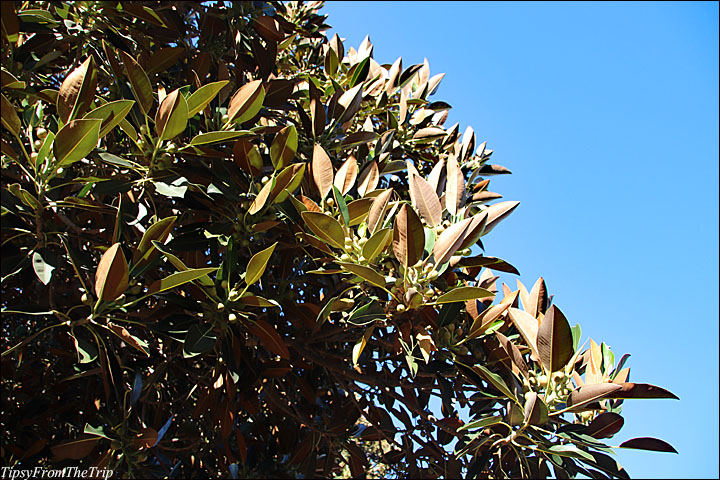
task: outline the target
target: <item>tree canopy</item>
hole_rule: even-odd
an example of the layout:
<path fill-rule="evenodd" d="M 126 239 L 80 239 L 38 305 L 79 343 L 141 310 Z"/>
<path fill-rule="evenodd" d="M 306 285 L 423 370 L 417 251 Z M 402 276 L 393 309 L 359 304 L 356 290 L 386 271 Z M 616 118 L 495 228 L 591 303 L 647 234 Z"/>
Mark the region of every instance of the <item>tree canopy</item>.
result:
<path fill-rule="evenodd" d="M 9 467 L 101 466 L 127 478 L 219 476 L 230 477 L 554 477 L 628 478 L 611 448 L 675 451 L 667 442 L 643 436 L 614 447 L 606 442 L 623 427 L 623 399 L 677 397 L 660 386 L 630 382 L 626 355 L 618 359 L 604 342 L 581 341 L 580 325 L 571 326 L 539 277 L 531 287 L 498 285 L 497 272 L 520 274 L 511 263 L 484 251 L 482 240 L 519 206 L 489 189 L 490 177 L 511 172 L 492 162 L 493 151 L 468 127 L 445 125 L 451 105 L 434 97 L 443 77 L 424 64 L 378 64 L 368 37 L 356 49 L 328 36 L 321 2 L 31 2 L 2 2 L 2 460 Z"/>

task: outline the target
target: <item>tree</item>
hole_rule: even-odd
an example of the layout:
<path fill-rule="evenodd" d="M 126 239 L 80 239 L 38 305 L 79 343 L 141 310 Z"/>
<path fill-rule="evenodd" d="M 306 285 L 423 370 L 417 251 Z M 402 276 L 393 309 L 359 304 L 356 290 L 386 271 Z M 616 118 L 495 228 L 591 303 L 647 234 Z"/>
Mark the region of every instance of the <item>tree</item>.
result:
<path fill-rule="evenodd" d="M 580 325 L 571 326 L 539 278 L 531 288 L 496 287 L 496 271 L 519 274 L 509 262 L 472 249 L 519 205 L 489 190 L 489 176 L 511 172 L 490 162 L 492 151 L 469 128 L 444 127 L 450 105 L 430 98 L 445 74 L 430 76 L 429 65 L 378 64 L 369 39 L 348 50 L 337 35 L 328 40 L 320 2 L 2 2 L 2 160 L 3 462 L 11 466 L 92 466 L 108 468 L 127 477 L 257 476 L 564 477 L 627 477 L 604 441 L 622 428 L 621 404 L 627 398 L 677 398 L 658 386 L 629 382 L 629 369 L 602 343 L 580 344 Z M 638 437 L 619 447 L 675 451 L 662 440 Z M 472 419 L 465 424 L 458 411 L 467 406 Z M 429 409 L 433 395 L 442 403 L 438 412 Z"/>

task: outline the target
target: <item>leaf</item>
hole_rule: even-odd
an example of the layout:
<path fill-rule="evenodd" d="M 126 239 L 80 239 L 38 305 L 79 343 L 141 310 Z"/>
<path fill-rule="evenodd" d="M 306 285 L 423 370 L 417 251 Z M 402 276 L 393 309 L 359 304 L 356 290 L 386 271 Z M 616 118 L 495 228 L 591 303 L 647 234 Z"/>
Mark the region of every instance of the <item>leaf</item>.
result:
<path fill-rule="evenodd" d="M 275 170 L 280 170 L 291 163 L 295 156 L 298 146 L 298 136 L 297 131 L 294 125 L 288 125 L 278 132 L 274 138 L 270 148 L 270 156 Z"/>
<path fill-rule="evenodd" d="M 566 403 L 567 407 L 575 409 L 584 405 L 604 398 L 621 388 L 620 385 L 609 383 L 601 383 L 599 384 L 586 384 L 571 392 Z"/>
<path fill-rule="evenodd" d="M 362 84 L 358 84 L 358 85 L 343 93 L 337 101 L 337 105 L 343 108 L 336 108 L 335 111 L 339 124 L 344 124 L 353 118 L 355 114 L 359 111 L 363 95 L 362 88 Z"/>
<path fill-rule="evenodd" d="M 506 201 L 491 205 L 486 210 L 488 217 L 483 235 L 487 234 L 493 229 L 504 219 L 518 206 L 520 202 L 514 201 Z"/>
<path fill-rule="evenodd" d="M 529 304 L 525 306 L 526 311 L 532 316 L 537 317 L 539 313 L 545 313 L 546 311 L 548 301 L 547 290 L 543 277 L 539 277 L 530 292 L 528 300 Z"/>
<path fill-rule="evenodd" d="M 248 286 L 253 284 L 261 278 L 266 268 L 268 262 L 277 244 L 276 241 L 273 245 L 252 256 L 252 257 L 248 263 L 245 277 L 245 281 Z"/>
<path fill-rule="evenodd" d="M 422 224 L 414 210 L 405 204 L 400 209 L 396 217 L 393 232 L 393 250 L 398 261 L 406 268 L 416 264 L 422 257 L 425 241 L 425 236 Z"/>
<path fill-rule="evenodd" d="M 553 445 L 546 450 L 542 449 L 541 450 L 557 455 L 565 457 L 578 458 L 585 460 L 593 461 L 593 456 L 589 453 L 585 451 L 580 449 L 574 445 Z"/>
<path fill-rule="evenodd" d="M 108 322 L 107 327 L 127 344 L 131 346 L 139 351 L 148 357 L 150 356 L 147 350 L 148 344 L 129 333 L 127 329 L 119 325 Z"/>
<path fill-rule="evenodd" d="M 495 334 L 503 348 L 512 362 L 518 369 L 524 377 L 529 379 L 529 368 L 523 356 L 515 344 L 500 332 L 496 331 Z M 467 337 L 472 337 L 469 333 Z M 484 323 L 489 323 L 489 321 Z"/>
<path fill-rule="evenodd" d="M 620 444 L 619 448 L 639 449 L 644 450 L 674 453 L 678 453 L 675 448 L 665 441 L 651 437 L 638 437 L 626 441 Z"/>
<path fill-rule="evenodd" d="M 524 419 L 524 423 L 532 425 L 541 426 L 548 422 L 548 409 L 542 399 L 538 397 L 537 392 L 531 391 L 525 394 Z"/>
<path fill-rule="evenodd" d="M 369 210 L 367 221 L 368 229 L 371 234 L 376 232 L 377 228 L 382 226 L 384 218 L 393 189 L 389 188 L 376 196 Z"/>
<path fill-rule="evenodd" d="M 152 75 L 156 73 L 164 72 L 169 67 L 177 63 L 181 55 L 185 52 L 185 48 L 179 46 L 174 47 L 168 47 L 160 48 L 151 55 L 147 62 L 147 74 Z"/>
<path fill-rule="evenodd" d="M 233 149 L 234 162 L 247 173 L 252 176 L 256 176 L 261 172 L 263 165 L 263 159 L 257 146 L 250 143 L 248 140 L 241 139 L 234 142 Z"/>
<path fill-rule="evenodd" d="M 155 121 L 155 129 L 159 140 L 168 140 L 173 138 L 180 134 L 185 130 L 188 120 L 188 106 L 184 96 L 181 94 L 178 88 L 166 96 L 162 101 L 156 112 Z"/>
<path fill-rule="evenodd" d="M 663 388 L 654 385 L 639 383 L 625 382 L 619 384 L 621 388 L 610 395 L 606 398 L 628 399 L 641 398 L 649 399 L 652 398 L 664 398 L 679 399 L 675 394 Z"/>
<path fill-rule="evenodd" d="M 333 181 L 333 169 L 331 160 L 323 148 L 319 144 L 315 144 L 313 152 L 311 167 L 313 181 L 320 195 L 320 197 L 324 199 L 332 187 Z"/>
<path fill-rule="evenodd" d="M 188 188 L 187 184 L 188 182 L 185 177 L 180 177 L 169 184 L 163 182 L 155 181 L 153 183 L 156 193 L 168 197 L 174 197 L 183 198 Z"/>
<path fill-rule="evenodd" d="M 84 62 L 66 77 L 59 89 L 57 99 L 57 113 L 64 124 L 80 115 L 84 114 L 90 106 L 95 96 L 97 85 L 97 70 L 94 63 L 93 57 L 89 56 Z"/>
<path fill-rule="evenodd" d="M 69 459 L 78 460 L 84 458 L 92 452 L 100 439 L 99 437 L 83 435 L 83 436 L 75 440 L 67 442 L 51 447 L 51 451 L 54 457 L 53 460 L 58 461 Z"/>
<path fill-rule="evenodd" d="M 349 220 L 348 226 L 354 226 L 358 225 L 364 221 L 374 200 L 370 198 L 361 198 L 353 201 L 347 204 Z"/>
<path fill-rule="evenodd" d="M 451 154 L 447 160 L 447 174 L 445 200 L 446 208 L 451 215 L 456 216 L 459 209 L 464 205 L 465 197 L 465 182 L 463 174 L 455 156 Z"/>
<path fill-rule="evenodd" d="M 366 329 L 363 335 L 354 346 L 352 352 L 352 361 L 354 366 L 357 366 L 359 358 L 367 343 L 367 342 L 371 337 L 375 327 L 375 325 L 371 325 L 370 327 Z"/>
<path fill-rule="evenodd" d="M 369 238 L 362 248 L 362 254 L 368 263 L 373 262 L 380 253 L 385 250 L 392 236 L 393 229 L 389 228 L 385 228 L 377 231 Z"/>
<path fill-rule="evenodd" d="M 540 359 L 537 343 L 539 325 L 538 320 L 521 310 L 510 307 L 508 310 L 509 317 L 523 338 L 530 349 L 535 360 Z"/>
<path fill-rule="evenodd" d="M 332 217 L 323 213 L 306 211 L 301 213 L 302 218 L 311 231 L 320 238 L 333 246 L 340 249 L 344 248 L 345 233 L 339 222 Z"/>
<path fill-rule="evenodd" d="M 156 444 L 158 437 L 158 432 L 154 429 L 150 427 L 146 427 L 140 432 L 137 435 L 133 442 L 134 446 L 139 449 L 146 448 L 150 448 Z"/>
<path fill-rule="evenodd" d="M 56 161 L 56 168 L 70 165 L 88 155 L 97 145 L 100 134 L 100 128 L 103 121 L 96 119 L 81 119 L 79 120 L 73 120 L 66 124 L 57 134 L 53 146 L 53 150 Z"/>
<path fill-rule="evenodd" d="M 38 278 L 44 285 L 48 285 L 52 277 L 52 273 L 55 267 L 51 265 L 44 260 L 42 256 L 39 252 L 35 251 L 32 256 L 33 268 Z"/>
<path fill-rule="evenodd" d="M 333 196 L 337 205 L 339 211 L 344 224 L 347 228 L 349 225 L 349 213 L 347 204 L 344 197 L 334 184 L 332 187 L 333 192 Z"/>
<path fill-rule="evenodd" d="M 494 297 L 493 293 L 483 288 L 478 287 L 462 286 L 453 289 L 437 298 L 435 302 L 437 304 L 459 302 L 464 302 L 468 300 L 473 300 L 479 298 L 483 298 Z"/>
<path fill-rule="evenodd" d="M 452 225 L 443 231 L 437 239 L 433 248 L 433 256 L 435 264 L 439 266 L 449 261 L 451 256 L 455 253 L 463 242 L 473 221 L 473 217 L 462 220 L 461 222 Z"/>
<path fill-rule="evenodd" d="M 385 286 L 385 278 L 370 267 L 354 264 L 353 263 L 337 262 L 342 268 L 362 278 L 372 284 L 384 288 Z"/>
<path fill-rule="evenodd" d="M 217 338 L 212 330 L 212 327 L 206 328 L 199 325 L 193 325 L 188 330 L 183 342 L 183 354 L 184 358 L 189 358 L 209 352 L 216 346 Z"/>
<path fill-rule="evenodd" d="M 123 65 L 128 76 L 133 93 L 143 113 L 148 115 L 152 107 L 154 99 L 153 88 L 146 73 L 135 59 L 122 50 L 119 51 Z"/>
<path fill-rule="evenodd" d="M 379 171 L 377 162 L 373 159 L 362 171 L 358 180 L 358 193 L 360 197 L 364 197 L 368 193 L 376 188 L 379 182 Z"/>
<path fill-rule="evenodd" d="M 85 115 L 82 119 L 100 119 L 102 122 L 99 134 L 99 137 L 103 137 L 122 121 L 127 115 L 135 103 L 133 100 L 119 100 L 107 103 L 92 110 Z"/>
<path fill-rule="evenodd" d="M 279 308 L 280 306 L 276 301 L 272 300 L 268 300 L 262 297 L 251 295 L 246 295 L 237 300 L 238 303 L 245 305 L 257 307 L 270 308 Z"/>
<path fill-rule="evenodd" d="M 426 331 L 428 330 L 424 330 L 416 333 L 416 337 L 421 353 L 426 364 L 428 364 L 430 359 L 430 352 L 438 350 L 433 340 L 431 335 Z"/>
<path fill-rule="evenodd" d="M 553 304 L 542 319 L 539 327 L 537 339 L 537 345 L 540 358 L 543 364 L 549 372 L 555 372 L 564 368 L 574 354 L 572 332 L 568 323 L 562 312 Z"/>
<path fill-rule="evenodd" d="M 114 243 L 102 256 L 96 271 L 96 275 L 95 292 L 98 298 L 104 301 L 112 301 L 116 299 L 125 292 L 129 281 L 129 274 L 128 265 L 122 251 L 120 243 Z"/>
<path fill-rule="evenodd" d="M 252 324 L 248 325 L 248 330 L 259 338 L 265 348 L 269 351 L 278 355 L 282 358 L 288 360 L 291 358 L 287 347 L 274 327 L 263 320 L 257 320 Z"/>
<path fill-rule="evenodd" d="M 457 265 L 459 267 L 466 267 L 483 266 L 489 269 L 503 272 L 512 273 L 516 275 L 520 274 L 518 270 L 512 265 L 501 259 L 494 257 L 478 256 L 480 257 L 463 257 Z"/>
<path fill-rule="evenodd" d="M 155 248 L 153 241 L 156 241 L 162 244 L 166 241 L 177 219 L 177 216 L 170 216 L 156 222 L 146 230 L 133 254 L 133 263 L 135 268 L 147 264 L 153 257 L 152 253 Z"/>
<path fill-rule="evenodd" d="M 496 415 L 492 415 L 487 417 L 476 420 L 461 426 L 457 429 L 458 432 L 473 429 L 480 429 L 503 422 L 503 417 Z"/>
<path fill-rule="evenodd" d="M 234 122 L 238 123 L 242 123 L 254 117 L 261 109 L 265 96 L 265 91 L 261 80 L 254 80 L 240 87 L 230 100 L 227 113 L 228 117 L 227 126 Z"/>
<path fill-rule="evenodd" d="M 229 80 L 224 80 L 215 82 L 204 85 L 199 88 L 187 98 L 188 112 L 188 119 L 192 117 L 206 107 L 215 97 L 229 82 Z"/>
<path fill-rule="evenodd" d="M 436 227 L 442 223 L 442 208 L 439 200 L 432 186 L 425 180 L 419 176 L 414 174 L 409 174 L 409 190 L 413 192 L 414 204 L 422 218 L 432 227 Z"/>
<path fill-rule="evenodd" d="M 616 413 L 610 412 L 606 412 L 601 414 L 591 421 L 592 422 L 588 425 L 587 434 L 598 439 L 611 437 L 621 430 L 624 423 L 623 417 Z"/>
<path fill-rule="evenodd" d="M 18 135 L 22 125 L 14 107 L 5 96 L 3 93 L 0 97 L 1 100 L 0 105 L 0 118 L 4 127 L 14 135 Z"/>
<path fill-rule="evenodd" d="M 209 143 L 213 143 L 224 142 L 236 138 L 255 136 L 255 134 L 248 130 L 237 130 L 239 131 L 221 132 L 208 132 L 195 135 L 190 141 L 190 145 L 206 145 Z M 262 163 L 260 165 L 262 168 Z"/>
<path fill-rule="evenodd" d="M 385 319 L 386 317 L 383 308 L 379 302 L 373 299 L 372 301 L 358 308 L 351 313 L 347 320 L 350 323 L 356 325 L 365 325 L 380 319 Z"/>
<path fill-rule="evenodd" d="M 172 274 L 160 280 L 153 282 L 148 289 L 148 295 L 156 294 L 185 284 L 204 276 L 217 270 L 217 266 L 210 268 L 206 268 L 190 269 Z"/>
<path fill-rule="evenodd" d="M 491 384 L 504 395 L 508 398 L 518 403 L 517 399 L 506 384 L 499 375 L 492 372 L 485 367 L 481 365 L 477 365 L 470 367 L 474 372 L 482 377 Z"/>
<path fill-rule="evenodd" d="M 285 201 L 290 193 L 295 191 L 301 184 L 304 175 L 306 163 L 295 163 L 288 166 L 279 173 L 275 181 L 275 184 L 272 189 L 269 196 L 269 200 L 271 204 L 278 203 Z"/>
<path fill-rule="evenodd" d="M 350 156 L 337 171 L 334 181 L 334 185 L 344 196 L 353 187 L 357 178 L 358 168 L 355 157 Z"/>

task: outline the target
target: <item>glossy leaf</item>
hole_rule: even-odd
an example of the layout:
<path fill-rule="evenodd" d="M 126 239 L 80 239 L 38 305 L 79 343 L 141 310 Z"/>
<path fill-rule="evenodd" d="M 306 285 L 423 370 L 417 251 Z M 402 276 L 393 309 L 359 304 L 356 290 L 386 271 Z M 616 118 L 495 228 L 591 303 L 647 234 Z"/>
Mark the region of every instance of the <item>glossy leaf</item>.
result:
<path fill-rule="evenodd" d="M 537 343 L 539 325 L 538 320 L 521 310 L 510 307 L 508 310 L 509 317 L 523 338 L 536 360 L 540 359 Z"/>
<path fill-rule="evenodd" d="M 609 383 L 602 383 L 598 384 L 586 384 L 571 392 L 566 403 L 568 408 L 578 408 L 589 403 L 608 397 L 611 394 L 621 389 L 620 385 Z"/>
<path fill-rule="evenodd" d="M 204 85 L 191 94 L 187 99 L 188 111 L 188 118 L 190 118 L 205 108 L 229 82 L 228 80 L 223 80 Z"/>
<path fill-rule="evenodd" d="M 393 193 L 393 189 L 387 189 L 375 197 L 375 198 L 370 208 L 367 221 L 368 229 L 371 233 L 375 233 L 378 228 L 382 226 L 386 211 L 387 211 L 389 201 Z"/>
<path fill-rule="evenodd" d="M 516 201 L 507 201 L 491 205 L 486 210 L 488 217 L 484 232 L 485 235 L 492 230 L 516 208 L 520 203 Z"/>
<path fill-rule="evenodd" d="M 371 337 L 375 327 L 376 326 L 372 325 L 368 328 L 367 328 L 363 335 L 354 346 L 352 352 L 352 361 L 354 366 L 357 366 L 359 358 L 367 343 L 367 342 Z"/>
<path fill-rule="evenodd" d="M 58 92 L 57 103 L 57 111 L 60 118 L 64 123 L 84 114 L 90 106 L 95 96 L 97 85 L 97 70 L 94 63 L 93 57 L 89 56 L 83 63 L 69 74 L 63 82 Z"/>
<path fill-rule="evenodd" d="M 228 117 L 227 125 L 234 123 L 242 123 L 254 117 L 261 109 L 265 96 L 265 91 L 261 80 L 254 80 L 240 87 L 230 100 L 227 113 Z"/>
<path fill-rule="evenodd" d="M 320 238 L 337 248 L 344 248 L 344 244 L 345 234 L 343 229 L 339 222 L 332 217 L 323 213 L 306 211 L 301 214 L 303 220 L 311 231 Z"/>
<path fill-rule="evenodd" d="M 437 304 L 459 302 L 463 302 L 480 298 L 494 297 L 493 293 L 485 289 L 478 287 L 463 286 L 455 288 L 437 298 L 435 302 Z"/>
<path fill-rule="evenodd" d="M 202 133 L 197 135 L 190 140 L 190 145 L 201 145 L 213 143 L 225 142 L 232 139 L 241 138 L 245 138 L 255 136 L 252 132 L 245 130 L 241 130 L 239 131 L 217 131 Z M 262 166 L 261 162 L 258 171 Z"/>
<path fill-rule="evenodd" d="M 65 167 L 74 163 L 82 159 L 95 149 L 100 135 L 100 128 L 103 121 L 96 119 L 83 119 L 79 120 L 73 120 L 68 123 L 57 133 L 53 146 L 53 150 L 56 161 L 56 167 Z"/>
<path fill-rule="evenodd" d="M 103 137 L 123 121 L 135 103 L 133 100 L 117 100 L 100 106 L 92 110 L 85 115 L 82 119 L 100 119 L 102 122 L 99 134 L 100 137 Z"/>
<path fill-rule="evenodd" d="M 613 392 L 608 398 L 628 399 L 637 398 L 642 398 L 646 399 L 655 398 L 662 398 L 679 399 L 675 394 L 663 388 L 654 385 L 639 383 L 625 382 L 619 384 L 621 388 Z"/>
<path fill-rule="evenodd" d="M 518 369 L 519 371 L 524 377 L 529 379 L 529 368 L 522 354 L 515 344 L 500 332 L 496 331 L 495 334 L 503 348 L 512 362 Z"/>
<path fill-rule="evenodd" d="M 128 265 L 122 251 L 120 243 L 115 243 L 102 256 L 96 271 L 96 275 L 95 292 L 98 298 L 105 301 L 113 301 L 125 292 L 129 281 L 129 272 Z"/>
<path fill-rule="evenodd" d="M 465 180 L 461 169 L 454 155 L 451 155 L 447 160 L 447 175 L 445 197 L 445 205 L 448 211 L 452 215 L 457 215 L 458 210 L 464 205 L 465 191 Z"/>
<path fill-rule="evenodd" d="M 32 256 L 32 262 L 33 268 L 38 278 L 44 285 L 48 285 L 52 278 L 52 274 L 55 269 L 55 267 L 48 263 L 42 256 L 39 252 L 35 251 Z"/>
<path fill-rule="evenodd" d="M 547 423 L 548 419 L 548 408 L 542 399 L 533 390 L 525 394 L 524 419 L 524 423 L 532 425 L 541 426 Z"/>
<path fill-rule="evenodd" d="M 372 284 L 381 287 L 385 288 L 385 278 L 381 275 L 371 268 L 366 266 L 343 262 L 337 262 L 344 269 L 358 276 Z"/>
<path fill-rule="evenodd" d="M 376 188 L 379 182 L 379 171 L 377 162 L 373 159 L 362 171 L 358 179 L 358 193 L 362 198 L 368 193 Z"/>
<path fill-rule="evenodd" d="M 280 170 L 291 163 L 295 156 L 298 146 L 298 136 L 297 131 L 294 125 L 288 125 L 276 134 L 270 147 L 270 157 L 275 170 Z"/>
<path fill-rule="evenodd" d="M 126 72 L 128 76 L 133 93 L 142 111 L 147 115 L 150 111 L 152 107 L 154 99 L 154 95 L 152 86 L 146 73 L 136 60 L 120 49 L 120 55 Z"/>
<path fill-rule="evenodd" d="M 180 134 L 184 131 L 188 121 L 188 106 L 184 96 L 181 94 L 178 88 L 165 97 L 158 108 L 155 118 L 155 128 L 157 136 L 161 140 L 168 140 L 173 138 Z"/>
<path fill-rule="evenodd" d="M 184 339 L 183 346 L 183 356 L 186 358 L 191 358 L 208 352 L 214 349 L 217 342 L 217 338 L 211 328 L 195 324 L 190 327 Z"/>
<path fill-rule="evenodd" d="M 470 226 L 473 221 L 471 217 L 452 225 L 442 232 L 437 239 L 433 248 L 433 257 L 436 265 L 441 265 L 449 261 L 451 256 L 457 251 L 464 240 Z"/>
<path fill-rule="evenodd" d="M 386 228 L 377 231 L 369 238 L 362 248 L 362 254 L 365 258 L 367 262 L 373 262 L 380 253 L 386 249 L 392 237 L 393 228 Z"/>
<path fill-rule="evenodd" d="M 358 168 L 357 163 L 354 157 L 350 156 L 337 171 L 334 181 L 334 185 L 341 193 L 343 195 L 347 194 L 354 185 L 357 178 Z"/>
<path fill-rule="evenodd" d="M 160 280 L 153 282 L 148 289 L 148 294 L 156 294 L 185 284 L 202 277 L 217 270 L 216 266 L 215 268 L 206 268 L 190 269 L 172 274 Z"/>
<path fill-rule="evenodd" d="M 267 266 L 269 260 L 277 244 L 277 242 L 269 247 L 253 255 L 249 261 L 246 270 L 245 281 L 248 286 L 253 284 L 261 278 Z"/>

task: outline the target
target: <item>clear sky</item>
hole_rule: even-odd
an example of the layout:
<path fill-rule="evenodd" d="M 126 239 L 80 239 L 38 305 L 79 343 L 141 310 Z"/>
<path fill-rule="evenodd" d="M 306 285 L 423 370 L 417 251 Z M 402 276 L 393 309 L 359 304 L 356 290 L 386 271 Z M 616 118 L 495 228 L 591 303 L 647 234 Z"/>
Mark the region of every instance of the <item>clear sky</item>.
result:
<path fill-rule="evenodd" d="M 390 63 L 402 55 L 404 67 L 428 59 L 432 74 L 447 73 L 433 99 L 441 99 L 453 105 L 447 124 L 472 125 L 478 138 L 495 151 L 492 162 L 510 168 L 512 176 L 492 177 L 490 189 L 521 203 L 517 210 L 485 239 L 486 254 L 506 259 L 521 271 L 521 280 L 529 288 L 542 274 L 556 303 L 572 324 L 581 323 L 584 337 L 608 343 L 617 357 L 630 352 L 631 381 L 658 384 L 676 393 L 681 400 L 626 400 L 622 410 L 626 425 L 611 443 L 641 436 L 659 437 L 671 443 L 680 455 L 619 449 L 617 458 L 634 478 L 718 478 L 718 3 L 564 3 L 404 2 L 330 2 L 326 4 L 327 23 L 346 40 L 346 51 L 369 34 L 377 62 Z M 515 290 L 514 276 L 500 277 Z"/>

